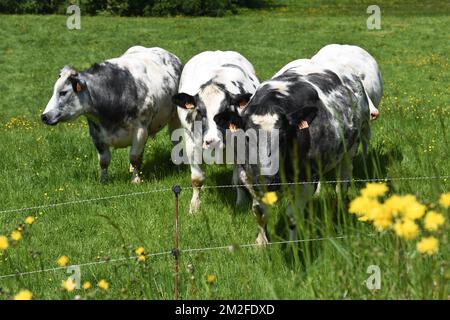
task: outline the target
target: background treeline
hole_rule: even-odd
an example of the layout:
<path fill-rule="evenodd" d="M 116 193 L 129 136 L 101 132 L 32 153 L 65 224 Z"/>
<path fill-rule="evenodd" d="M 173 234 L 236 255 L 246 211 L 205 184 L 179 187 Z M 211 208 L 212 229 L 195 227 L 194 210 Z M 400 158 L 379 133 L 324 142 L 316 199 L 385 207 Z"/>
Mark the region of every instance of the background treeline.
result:
<path fill-rule="evenodd" d="M 184 15 L 199 16 L 203 15 L 214 16 L 221 16 L 227 13 L 236 13 L 239 7 L 256 8 L 260 8 L 267 4 L 269 0 L 78 0 L 0 0 L 0 13 L 27 14 L 65 14 L 67 7 L 72 4 L 78 4 L 84 14 L 95 15 L 146 16 Z"/>

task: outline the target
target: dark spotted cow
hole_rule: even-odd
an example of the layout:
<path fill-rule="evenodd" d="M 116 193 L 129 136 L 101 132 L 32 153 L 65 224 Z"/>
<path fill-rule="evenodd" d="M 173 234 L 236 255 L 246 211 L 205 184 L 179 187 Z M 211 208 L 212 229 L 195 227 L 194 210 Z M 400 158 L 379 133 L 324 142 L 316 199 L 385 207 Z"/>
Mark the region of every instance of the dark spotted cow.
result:
<path fill-rule="evenodd" d="M 214 117 L 220 112 L 231 110 L 239 111 L 241 107 L 236 102 L 235 97 L 241 94 L 254 92 L 259 83 L 252 65 L 248 60 L 237 52 L 227 51 L 209 51 L 198 54 L 187 62 L 182 72 L 178 94 L 173 97 L 173 102 L 179 106 L 178 111 L 179 118 L 185 130 L 185 141 L 187 157 L 191 168 L 191 175 L 193 191 L 190 207 L 190 213 L 196 212 L 200 205 L 200 190 L 203 185 L 205 177 L 199 161 L 194 160 L 196 148 L 203 149 L 223 149 L 224 143 L 222 136 L 214 121 Z M 200 132 L 194 132 L 194 122 L 200 123 Z"/>
<path fill-rule="evenodd" d="M 261 84 L 250 100 L 246 101 L 247 97 L 242 96 L 243 104 L 248 103 L 241 113 L 223 112 L 215 116 L 215 121 L 222 130 L 239 128 L 245 131 L 251 129 L 264 131 L 268 137 L 274 134 L 278 135 L 279 146 L 277 150 L 265 150 L 264 153 L 279 152 L 280 167 L 284 170 L 287 182 L 313 182 L 301 186 L 302 194 L 299 205 L 304 205 L 304 201 L 310 198 L 315 190 L 320 175 L 337 168 L 343 180 L 349 178 L 352 168 L 352 159 L 356 155 L 359 143 L 368 130 L 370 119 L 368 100 L 361 80 L 357 76 L 339 77 L 336 73 L 303 59 L 302 63 L 290 66 L 270 80 Z M 267 210 L 265 204 L 260 201 L 265 190 L 278 190 L 282 172 L 264 176 L 260 174 L 261 162 L 255 165 L 247 164 L 237 166 L 240 183 L 246 186 L 253 198 L 253 210 L 257 218 L 259 229 L 257 244 L 267 244 L 266 228 Z M 295 232 L 294 220 L 291 215 L 292 232 Z M 292 214 L 292 207 L 287 212 Z M 247 147 L 253 148 L 255 144 Z"/>
<path fill-rule="evenodd" d="M 140 171 L 144 150 L 148 137 L 157 133 L 168 123 L 172 130 L 180 126 L 176 111 L 176 106 L 172 103 L 171 98 L 177 91 L 182 68 L 181 62 L 176 56 L 161 48 L 147 48 L 136 46 L 131 48 L 120 57 L 96 64 L 84 72 L 80 72 L 70 67 L 66 67 L 61 71 L 60 76 L 54 87 L 53 95 L 41 117 L 44 124 L 55 125 L 61 122 L 73 120 L 82 115 L 86 116 L 89 126 L 90 134 L 97 149 L 101 171 L 101 181 L 107 181 L 107 170 L 110 163 L 110 147 L 121 148 L 131 146 L 130 159 L 133 183 L 140 183 Z"/>

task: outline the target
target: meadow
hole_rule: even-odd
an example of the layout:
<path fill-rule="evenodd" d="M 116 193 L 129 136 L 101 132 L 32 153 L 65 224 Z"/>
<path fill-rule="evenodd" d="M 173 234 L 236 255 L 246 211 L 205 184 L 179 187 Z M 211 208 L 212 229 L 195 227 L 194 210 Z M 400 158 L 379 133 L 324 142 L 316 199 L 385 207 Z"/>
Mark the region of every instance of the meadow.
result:
<path fill-rule="evenodd" d="M 450 7 L 447 1 L 379 1 L 382 13 L 381 30 L 367 30 L 367 4 L 329 1 L 321 5 L 301 5 L 294 1 L 281 1 L 278 6 L 217 18 L 152 18 L 82 17 L 82 30 L 67 30 L 65 16 L 0 15 L 0 235 L 7 235 L 20 226 L 21 240 L 10 240 L 8 249 L 0 253 L 0 299 L 9 299 L 22 289 L 30 289 L 35 299 L 72 299 L 78 295 L 84 299 L 173 299 L 173 257 L 169 254 L 147 257 L 146 261 L 131 259 L 81 266 L 81 280 L 90 282 L 93 288 L 65 292 L 60 283 L 70 275 L 63 269 L 9 277 L 1 276 L 58 267 L 57 258 L 67 256 L 71 265 L 135 257 L 135 248 L 144 247 L 146 254 L 171 251 L 173 247 L 174 196 L 170 189 L 175 183 L 185 187 L 180 195 L 181 249 L 235 245 L 232 251 L 225 249 L 200 252 L 186 252 L 181 255 L 180 296 L 185 299 L 448 299 L 450 253 L 448 239 L 449 211 L 441 210 L 446 217 L 438 254 L 428 257 L 415 251 L 415 242 L 398 239 L 391 231 L 378 232 L 348 213 L 348 204 L 365 184 L 360 182 L 353 183 L 347 197 L 336 197 L 333 185 L 326 185 L 324 191 L 305 211 L 297 214 L 299 239 L 327 239 L 288 245 L 273 245 L 263 249 L 239 248 L 238 244 L 254 244 L 257 224 L 247 208 L 234 208 L 235 192 L 232 188 L 208 188 L 203 191 L 201 211 L 193 217 L 188 215 L 191 192 L 189 166 L 176 167 L 170 160 L 171 144 L 166 129 L 148 141 L 143 172 L 144 181 L 139 187 L 129 183 L 127 150 L 113 150 L 109 184 L 99 184 L 97 155 L 89 136 L 85 119 L 51 128 L 40 123 L 39 116 L 50 98 L 60 69 L 67 64 L 83 70 L 95 62 L 120 55 L 133 45 L 160 46 L 174 53 L 184 62 L 202 50 L 237 50 L 253 63 L 261 80 L 268 79 L 285 64 L 297 58 L 309 57 L 328 43 L 347 43 L 362 46 L 377 58 L 385 83 L 379 119 L 372 124 L 372 137 L 368 160 L 358 156 L 355 179 L 450 176 L 449 95 Z M 434 206 L 441 193 L 450 191 L 450 178 L 430 179 L 419 180 L 393 180 L 387 182 L 391 193 L 412 194 L 428 206 Z M 286 239 L 284 211 L 288 199 L 281 199 L 272 209 L 269 228 L 272 242 Z M 208 166 L 206 185 L 230 185 L 232 168 L 228 166 Z M 367 268 L 372 265 L 380 266 L 382 288 L 370 291 L 366 286 Z M 45 208 L 25 210 L 30 207 L 141 192 L 137 195 Z M 102 278 L 109 283 L 108 291 L 95 287 Z M 23 224 L 27 216 L 36 217 L 32 225 Z M 166 191 L 145 193 L 159 188 Z"/>

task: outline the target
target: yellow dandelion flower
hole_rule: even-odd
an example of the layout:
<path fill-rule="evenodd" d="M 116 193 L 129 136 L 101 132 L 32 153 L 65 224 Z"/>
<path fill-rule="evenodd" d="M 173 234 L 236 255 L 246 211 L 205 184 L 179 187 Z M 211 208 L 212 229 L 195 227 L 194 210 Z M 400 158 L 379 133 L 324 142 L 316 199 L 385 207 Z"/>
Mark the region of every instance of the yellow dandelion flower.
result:
<path fill-rule="evenodd" d="M 57 263 L 60 267 L 64 267 L 67 266 L 69 262 L 69 258 L 66 256 L 62 256 L 58 258 Z"/>
<path fill-rule="evenodd" d="M 349 208 L 349 212 L 353 214 L 362 215 L 368 214 L 372 208 L 373 208 L 379 205 L 379 201 L 366 197 L 361 197 L 361 196 L 354 199 L 350 202 Z"/>
<path fill-rule="evenodd" d="M 76 283 L 74 279 L 72 278 L 68 278 L 67 280 L 63 280 L 61 284 L 61 286 L 65 291 L 70 292 L 74 291 L 76 287 Z"/>
<path fill-rule="evenodd" d="M 14 296 L 14 300 L 31 300 L 32 298 L 32 292 L 28 290 L 22 290 Z"/>
<path fill-rule="evenodd" d="M 17 230 L 16 230 L 11 233 L 11 237 L 14 241 L 18 241 L 20 240 L 22 236 L 21 237 L 21 232 Z"/>
<path fill-rule="evenodd" d="M 98 282 L 98 287 L 102 290 L 107 291 L 109 288 L 109 283 L 105 280 L 103 279 Z"/>
<path fill-rule="evenodd" d="M 29 216 L 25 219 L 25 223 L 29 225 L 33 224 L 35 220 L 35 218 L 31 216 Z"/>
<path fill-rule="evenodd" d="M 91 283 L 87 281 L 83 283 L 82 288 L 85 290 L 87 290 L 91 288 Z"/>
<path fill-rule="evenodd" d="M 278 198 L 276 192 L 267 192 L 263 197 L 262 199 L 261 199 L 264 204 L 269 205 L 273 205 L 277 202 Z"/>
<path fill-rule="evenodd" d="M 439 227 L 440 226 L 444 224 L 445 220 L 444 216 L 443 215 L 439 213 L 434 211 L 429 211 L 431 212 L 428 212 L 424 219 L 424 226 L 426 230 L 431 231 L 437 231 Z"/>
<path fill-rule="evenodd" d="M 146 260 L 146 256 L 145 255 L 141 255 L 138 257 L 138 261 L 141 262 L 145 262 Z"/>
<path fill-rule="evenodd" d="M 416 247 L 419 252 L 425 254 L 432 255 L 438 252 L 439 242 L 435 237 L 425 237 L 420 240 L 420 242 L 418 242 Z"/>
<path fill-rule="evenodd" d="M 209 284 L 213 284 L 215 283 L 217 279 L 215 275 L 208 275 L 207 278 L 207 283 Z"/>
<path fill-rule="evenodd" d="M 136 255 L 142 255 L 146 252 L 145 251 L 144 247 L 138 247 L 135 251 Z"/>
<path fill-rule="evenodd" d="M 406 240 L 411 240 L 415 238 L 416 238 L 419 233 L 419 228 L 417 224 L 412 220 L 408 219 L 406 219 L 402 221 L 397 221 L 394 226 L 394 230 L 397 235 L 402 238 Z"/>
<path fill-rule="evenodd" d="M 391 227 L 393 220 L 392 221 L 392 216 L 389 211 L 384 210 L 380 210 L 377 215 L 373 218 L 373 224 L 377 230 L 381 232 L 382 231 L 387 229 Z"/>
<path fill-rule="evenodd" d="M 367 197 L 374 198 L 379 197 L 385 195 L 388 191 L 389 190 L 386 184 L 384 183 L 367 183 L 365 188 L 361 190 L 361 194 L 363 197 Z"/>
<path fill-rule="evenodd" d="M 405 218 L 414 220 L 419 219 L 425 214 L 426 210 L 426 206 L 417 202 L 413 202 L 408 206 L 405 207 L 404 212 L 404 216 Z"/>
<path fill-rule="evenodd" d="M 449 208 L 450 206 L 450 192 L 448 192 L 440 195 L 439 201 L 440 205 L 444 207 L 445 208 Z"/>
<path fill-rule="evenodd" d="M 384 204 L 387 210 L 390 210 L 393 215 L 396 216 L 400 214 L 404 214 L 407 208 L 416 204 L 420 205 L 417 201 L 416 197 L 412 195 L 405 195 L 403 196 L 393 195 L 384 202 Z"/>
<path fill-rule="evenodd" d="M 8 238 L 5 236 L 0 236 L 0 251 L 4 251 L 5 250 L 9 247 Z"/>

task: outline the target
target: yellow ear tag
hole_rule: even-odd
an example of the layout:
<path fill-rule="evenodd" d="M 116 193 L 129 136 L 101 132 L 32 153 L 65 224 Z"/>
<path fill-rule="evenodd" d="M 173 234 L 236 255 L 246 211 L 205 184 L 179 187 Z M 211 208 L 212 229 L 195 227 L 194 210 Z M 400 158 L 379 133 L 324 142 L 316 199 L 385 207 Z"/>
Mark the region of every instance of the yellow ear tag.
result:
<path fill-rule="evenodd" d="M 237 131 L 237 128 L 235 124 L 231 123 L 229 125 L 229 130 L 233 133 Z"/>
<path fill-rule="evenodd" d="M 194 109 L 194 105 L 190 103 L 186 103 L 185 106 L 186 109 Z"/>
<path fill-rule="evenodd" d="M 244 101 L 240 101 L 239 103 L 239 107 L 242 109 L 246 107 L 248 103 Z"/>
<path fill-rule="evenodd" d="M 301 130 L 309 128 L 309 123 L 308 125 L 307 121 L 304 120 L 302 121 L 298 124 L 298 128 Z"/>

